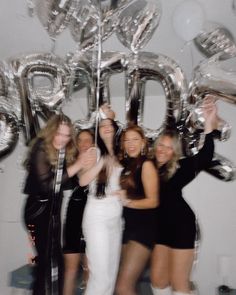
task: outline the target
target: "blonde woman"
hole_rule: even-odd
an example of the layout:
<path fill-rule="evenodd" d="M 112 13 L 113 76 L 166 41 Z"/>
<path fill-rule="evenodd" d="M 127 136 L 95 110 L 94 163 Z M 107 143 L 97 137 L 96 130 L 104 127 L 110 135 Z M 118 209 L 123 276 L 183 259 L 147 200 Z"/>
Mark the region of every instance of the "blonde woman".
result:
<path fill-rule="evenodd" d="M 193 211 L 183 197 L 182 192 L 182 188 L 195 178 L 197 174 L 211 162 L 213 156 L 214 146 L 212 132 L 216 126 L 218 119 L 214 99 L 210 98 L 205 99 L 203 106 L 203 112 L 205 119 L 205 142 L 203 147 L 196 156 L 191 157 L 180 160 L 181 152 L 181 148 L 178 136 L 174 131 L 165 131 L 159 137 L 155 145 L 155 156 L 160 179 L 160 205 L 158 209 L 156 230 L 157 234 L 156 243 L 152 254 L 151 265 L 151 278 L 153 295 L 191 295 L 190 284 L 190 276 L 194 258 L 194 245 L 196 233 L 196 219 Z"/>
<path fill-rule="evenodd" d="M 71 121 L 67 116 L 62 114 L 55 115 L 51 118 L 33 141 L 27 158 L 25 162 L 28 174 L 25 182 L 24 193 L 28 195 L 24 210 L 24 221 L 36 249 L 37 253 L 35 271 L 35 279 L 33 285 L 33 295 L 43 295 L 48 294 L 48 289 L 51 288 L 49 280 L 51 274 L 48 270 L 48 265 L 52 258 L 48 250 L 51 242 L 49 231 L 49 225 L 52 220 L 52 214 L 55 225 L 53 235 L 57 237 L 54 245 L 55 261 L 58 266 L 58 273 L 56 273 L 57 280 L 55 282 L 59 295 L 62 294 L 63 276 L 63 260 L 60 242 L 60 213 L 63 191 L 69 183 L 69 179 L 77 173 L 81 167 L 81 160 L 77 158 L 77 152 L 74 141 L 74 133 Z M 57 166 L 59 154 L 64 149 L 64 156 L 62 161 L 60 187 L 56 200 L 54 197 L 55 177 Z"/>

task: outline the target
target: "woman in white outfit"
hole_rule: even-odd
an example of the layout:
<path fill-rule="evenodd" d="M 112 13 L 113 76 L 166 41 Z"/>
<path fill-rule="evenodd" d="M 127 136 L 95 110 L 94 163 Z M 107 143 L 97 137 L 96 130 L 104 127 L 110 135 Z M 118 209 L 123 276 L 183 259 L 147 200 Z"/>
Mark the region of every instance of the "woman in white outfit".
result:
<path fill-rule="evenodd" d="M 115 157 L 116 153 L 117 140 L 116 135 L 118 129 L 114 121 L 110 119 L 104 119 L 99 122 L 99 127 L 97 144 L 101 154 L 100 159 L 93 162 L 95 157 L 94 149 L 87 152 L 88 161 L 90 166 L 86 170 L 82 172 L 79 179 L 81 187 L 89 184 L 89 190 L 87 202 L 84 213 L 83 220 L 83 231 L 86 242 L 86 252 L 88 260 L 89 276 L 85 293 L 87 295 L 111 295 L 113 294 L 119 263 L 121 246 L 122 224 L 122 205 L 118 195 L 113 193 L 120 189 L 119 184 L 120 175 L 122 168 Z"/>

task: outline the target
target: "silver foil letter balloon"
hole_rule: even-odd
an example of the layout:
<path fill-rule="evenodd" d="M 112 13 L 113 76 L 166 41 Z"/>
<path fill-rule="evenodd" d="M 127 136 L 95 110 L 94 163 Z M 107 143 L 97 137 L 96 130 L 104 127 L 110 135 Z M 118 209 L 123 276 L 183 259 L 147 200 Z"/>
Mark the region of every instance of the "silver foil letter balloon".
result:
<path fill-rule="evenodd" d="M 17 102 L 13 98 L 9 97 L 10 89 L 11 82 L 9 78 L 9 73 L 4 65 L 1 62 L 0 67 L 0 159 L 5 156 L 13 150 L 18 140 L 19 130 L 19 121 L 14 111 L 15 109 L 17 112 Z"/>
<path fill-rule="evenodd" d="M 135 57 L 131 54 L 128 59 L 126 78 L 127 87 L 126 100 L 126 104 L 127 118 L 128 122 L 136 123 L 144 128 L 147 137 L 154 140 L 164 128 L 173 128 L 180 124 L 183 124 L 186 114 L 186 108 L 187 90 L 186 79 L 182 70 L 178 64 L 175 61 L 168 57 L 163 55 L 146 52 L 141 52 Z M 154 130 L 143 127 L 143 120 L 145 97 L 145 88 L 147 80 L 153 80 L 161 83 L 165 94 L 166 103 L 167 107 L 164 121 L 160 127 Z"/>
<path fill-rule="evenodd" d="M 47 119 L 54 113 L 60 110 L 62 103 L 68 95 L 69 89 L 69 83 L 70 71 L 63 59 L 49 53 L 45 53 L 43 54 L 34 54 L 23 56 L 22 57 L 11 61 L 12 68 L 14 69 L 14 77 L 20 98 L 22 111 L 22 121 L 26 142 L 28 144 L 30 140 L 34 137 L 40 128 L 37 115 L 40 115 L 43 119 Z"/>

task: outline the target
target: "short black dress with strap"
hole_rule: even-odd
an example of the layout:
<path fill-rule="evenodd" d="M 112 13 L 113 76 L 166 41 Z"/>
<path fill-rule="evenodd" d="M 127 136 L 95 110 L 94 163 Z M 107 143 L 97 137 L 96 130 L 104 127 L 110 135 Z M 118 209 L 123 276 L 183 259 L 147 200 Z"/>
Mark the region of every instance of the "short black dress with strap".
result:
<path fill-rule="evenodd" d="M 193 249 L 195 244 L 196 232 L 196 226 L 197 226 L 195 214 L 183 197 L 182 192 L 183 187 L 184 187 L 195 178 L 200 171 L 208 167 L 212 159 L 214 150 L 214 143 L 212 133 L 206 135 L 204 145 L 197 155 L 179 160 L 179 167 L 171 178 L 166 181 L 162 177 L 165 173 L 165 165 L 159 169 L 160 181 L 160 206 L 158 207 L 156 231 L 157 235 L 156 240 L 156 244 L 160 244 L 177 249 Z"/>
<path fill-rule="evenodd" d="M 134 241 L 139 243 L 150 249 L 152 249 L 155 243 L 156 209 L 136 209 L 124 207 L 123 211 L 123 215 L 125 223 L 123 235 L 123 245 L 130 241 Z M 144 188 L 142 182 L 142 177 L 141 179 L 143 165 L 146 161 L 150 161 L 146 157 L 142 156 L 141 161 L 137 162 L 137 158 L 126 158 L 122 164 L 125 167 L 122 172 L 121 176 L 129 175 L 130 171 L 129 169 L 134 165 L 137 165 L 134 174 L 135 188 L 131 189 L 127 189 L 127 194 L 129 199 L 140 199 L 145 198 Z"/>
<path fill-rule="evenodd" d="M 63 251 L 65 254 L 74 253 L 85 253 L 85 241 L 82 234 L 82 224 L 83 214 L 87 199 L 87 194 L 88 190 L 87 186 L 83 187 L 79 186 L 78 179 L 76 175 L 71 179 L 72 187 L 73 185 L 73 190 L 69 200 L 67 210 L 64 228 L 63 234 L 64 240 L 63 247 Z"/>

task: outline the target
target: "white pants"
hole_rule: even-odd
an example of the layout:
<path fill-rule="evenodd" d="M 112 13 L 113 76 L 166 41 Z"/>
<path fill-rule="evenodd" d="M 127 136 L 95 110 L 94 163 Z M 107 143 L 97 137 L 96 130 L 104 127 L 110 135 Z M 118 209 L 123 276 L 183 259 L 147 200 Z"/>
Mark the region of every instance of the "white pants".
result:
<path fill-rule="evenodd" d="M 96 199 L 93 197 L 89 197 L 85 209 L 83 219 L 83 232 L 86 242 L 86 254 L 88 259 L 89 277 L 85 293 L 85 295 L 112 295 L 114 291 L 117 273 L 119 265 L 121 248 L 122 222 L 121 213 L 122 215 L 122 206 L 117 197 L 107 197 L 103 199 Z"/>

